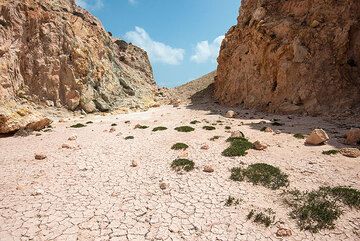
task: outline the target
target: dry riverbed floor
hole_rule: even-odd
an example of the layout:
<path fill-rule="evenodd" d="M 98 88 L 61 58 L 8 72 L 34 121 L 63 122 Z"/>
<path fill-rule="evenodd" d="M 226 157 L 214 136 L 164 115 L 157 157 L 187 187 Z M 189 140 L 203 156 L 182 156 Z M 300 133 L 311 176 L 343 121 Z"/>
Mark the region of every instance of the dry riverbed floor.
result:
<path fill-rule="evenodd" d="M 323 186 L 348 186 L 360 190 L 360 158 L 348 158 L 341 155 L 323 155 L 323 151 L 344 147 L 342 136 L 347 129 L 319 118 L 292 116 L 274 116 L 240 110 L 237 118 L 231 119 L 224 117 L 225 110 L 211 111 L 183 106 L 179 108 L 164 106 L 146 112 L 103 116 L 91 115 L 69 119 L 64 122 L 55 121 L 51 129 L 25 137 L 12 137 L 0 138 L 0 240 L 225 240 L 360 240 L 360 210 L 341 205 L 342 214 L 334 223 L 336 227 L 315 232 L 300 229 L 296 219 L 290 217 L 291 208 L 284 202 L 283 191 L 290 190 L 311 191 Z M 258 163 L 264 163 L 277 167 L 288 176 L 289 185 L 276 190 L 247 182 L 234 181 L 229 178 L 233 167 L 246 167 Z M 268 149 L 261 151 L 250 149 L 245 157 L 226 157 L 221 154 L 230 145 L 226 141 L 233 131 L 241 131 L 252 142 L 259 141 L 268 145 Z M 306 134 L 319 127 L 325 129 L 331 138 L 328 144 L 320 146 L 306 146 L 303 139 L 294 138 L 294 134 Z M 248 217 L 252 210 L 268 212 L 271 207 L 271 223 L 268 227 Z M 180 158 L 194 161 L 194 170 L 179 172 L 171 167 L 174 160 Z M 186 150 L 171 150 L 172 145 L 183 142 L 189 146 Z M 196 130 L 190 132 L 178 132 L 174 128 L 188 125 Z M 279 237 L 279 229 L 287 230 L 289 237 Z M 260 130 L 270 126 L 275 132 L 269 133 Z M 86 126 L 78 128 L 69 127 L 79 123 Z M 207 128 L 203 126 L 212 126 L 216 129 Z M 196 120 L 196 124 L 189 123 Z"/>

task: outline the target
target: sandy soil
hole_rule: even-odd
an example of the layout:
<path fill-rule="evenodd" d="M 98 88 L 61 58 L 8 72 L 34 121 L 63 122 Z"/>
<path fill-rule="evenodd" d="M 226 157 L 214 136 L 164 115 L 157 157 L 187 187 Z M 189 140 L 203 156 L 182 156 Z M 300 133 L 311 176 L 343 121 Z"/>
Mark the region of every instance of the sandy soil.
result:
<path fill-rule="evenodd" d="M 111 116 L 87 116 L 82 119 L 71 119 L 64 123 L 55 122 L 51 132 L 41 132 L 41 136 L 0 138 L 0 240 L 190 240 L 278 240 L 275 234 L 279 227 L 291 229 L 293 235 L 283 240 L 360 240 L 360 211 L 344 208 L 344 213 L 336 223 L 336 229 L 324 230 L 316 234 L 299 230 L 295 221 L 289 218 L 290 208 L 283 203 L 280 195 L 282 190 L 275 191 L 245 182 L 234 182 L 229 179 L 231 168 L 256 163 L 263 162 L 276 166 L 289 175 L 290 183 L 289 189 L 312 190 L 324 185 L 348 185 L 360 190 L 360 159 L 321 155 L 322 151 L 344 146 L 342 136 L 346 130 L 344 126 L 328 123 L 319 118 L 291 116 L 274 116 L 242 110 L 237 120 L 222 117 L 226 109 L 203 107 L 175 107 L 166 106 L 139 113 Z M 232 131 L 241 130 L 252 141 L 260 140 L 270 145 L 266 151 L 250 150 L 246 157 L 227 158 L 220 154 L 229 145 L 224 141 L 231 135 L 224 129 L 226 125 L 232 126 Z M 182 152 L 169 149 L 176 141 L 189 144 L 188 157 L 196 163 L 196 170 L 180 175 L 170 169 L 171 162 Z M 324 128 L 331 136 L 331 140 L 327 145 L 316 147 L 305 146 L 304 141 L 293 138 L 294 133 L 307 133 L 318 127 Z M 271 207 L 276 213 L 276 223 L 267 228 L 255 224 L 245 218 L 250 210 Z M 283 131 L 279 134 L 259 132 L 260 127 L 271 125 L 257 124 L 261 121 L 268 121 L 277 117 L 285 126 L 271 128 Z M 188 123 L 193 120 L 201 121 L 194 132 L 178 133 L 173 128 Z M 227 207 L 223 204 L 230 195 L 242 200 L 238 206 Z M 68 128 L 73 124 L 91 121 L 95 122 L 79 129 Z M 210 124 L 217 123 L 215 131 L 202 130 L 207 120 Z M 203 172 L 203 165 L 212 164 L 216 172 L 210 173 Z M 35 160 L 34 153 L 43 153 L 48 157 L 43 160 Z M 152 127 L 165 126 L 168 130 L 160 132 L 152 132 Z M 136 124 L 149 125 L 149 130 L 133 129 Z M 223 137 L 215 141 L 208 140 L 216 134 Z M 169 185 L 165 190 L 160 189 L 161 181 Z M 117 124 L 115 132 L 109 132 L 113 123 Z M 133 160 L 140 162 L 137 167 L 130 166 Z M 200 149 L 203 144 L 209 144 L 209 150 Z M 124 140 L 129 135 L 135 136 L 135 140 Z M 68 137 L 77 136 L 76 141 L 69 141 Z M 66 143 L 73 148 L 69 149 L 61 148 Z M 218 124 L 218 120 L 223 121 L 223 125 Z"/>

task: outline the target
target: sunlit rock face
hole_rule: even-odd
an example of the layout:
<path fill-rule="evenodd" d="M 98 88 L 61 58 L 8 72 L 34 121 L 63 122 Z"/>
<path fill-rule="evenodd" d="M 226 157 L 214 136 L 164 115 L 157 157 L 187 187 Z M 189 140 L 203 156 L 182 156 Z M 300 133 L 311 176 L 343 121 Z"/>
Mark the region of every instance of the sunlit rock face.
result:
<path fill-rule="evenodd" d="M 306 113 L 313 114 L 339 112 L 358 107 L 360 102 L 360 1 L 354 0 L 345 0 L 341 1 L 331 0 L 290 0 L 286 1 L 272 0 L 243 0 L 241 6 L 237 25 L 229 30 L 222 44 L 220 55 L 218 59 L 219 64 L 215 84 L 215 96 L 221 103 L 229 105 L 237 105 L 242 104 L 247 107 L 275 112 L 292 113 Z"/>
<path fill-rule="evenodd" d="M 150 105 L 153 101 L 156 88 L 150 63 L 146 52 L 135 46 L 114 38 L 106 31 L 98 20 L 85 10 L 77 6 L 74 0 L 0 0 L 0 101 L 23 98 L 30 101 L 52 103 L 56 106 L 62 106 L 71 110 L 82 109 L 87 112 L 104 111 L 119 107 L 136 107 Z"/>

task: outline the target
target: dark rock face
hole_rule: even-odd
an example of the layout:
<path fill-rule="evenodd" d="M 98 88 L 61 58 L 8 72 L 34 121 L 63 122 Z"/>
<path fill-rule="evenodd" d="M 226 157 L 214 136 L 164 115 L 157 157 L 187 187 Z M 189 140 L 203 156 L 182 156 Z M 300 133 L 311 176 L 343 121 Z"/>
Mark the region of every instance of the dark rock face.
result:
<path fill-rule="evenodd" d="M 63 106 L 71 110 L 82 109 L 88 112 L 103 111 L 119 107 L 147 106 L 153 104 L 156 87 L 147 53 L 141 49 L 125 42 L 111 37 L 104 29 L 99 21 L 85 10 L 75 5 L 75 0 L 0 0 L 0 100 L 4 101 L 12 99 L 24 98 L 31 101 L 52 103 L 56 106 Z"/>
<path fill-rule="evenodd" d="M 247 107 L 281 113 L 301 113 L 316 114 L 340 112 L 360 106 L 360 1 L 354 0 L 290 0 L 286 1 L 270 0 L 243 0 L 237 25 L 231 28 L 222 44 L 220 55 L 218 59 L 219 64 L 215 84 L 215 96 L 222 104 L 235 105 L 243 104 Z"/>

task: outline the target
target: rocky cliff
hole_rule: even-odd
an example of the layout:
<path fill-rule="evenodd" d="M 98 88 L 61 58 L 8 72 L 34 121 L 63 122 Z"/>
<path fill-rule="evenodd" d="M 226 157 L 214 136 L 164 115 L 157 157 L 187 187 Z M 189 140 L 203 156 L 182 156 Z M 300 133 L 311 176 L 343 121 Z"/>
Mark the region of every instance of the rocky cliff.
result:
<path fill-rule="evenodd" d="M 337 112 L 359 107 L 360 103 L 360 0 L 289 0 L 285 1 L 273 0 L 242 0 L 240 14 L 237 25 L 231 28 L 222 44 L 220 55 L 218 59 L 218 75 L 215 82 L 215 95 L 223 104 L 234 105 L 243 104 L 247 107 L 276 112 L 291 113 L 297 112 L 302 113 L 316 114 L 328 112 Z"/>
<path fill-rule="evenodd" d="M 155 84 L 150 63 L 146 52 L 135 46 L 111 37 L 111 33 L 106 32 L 100 22 L 85 10 L 77 6 L 74 0 L 0 0 L 0 101 L 24 99 L 37 102 L 42 102 L 59 107 L 65 107 L 70 110 L 82 109 L 87 112 L 104 111 L 119 107 L 137 107 L 151 104 L 154 99 Z"/>

